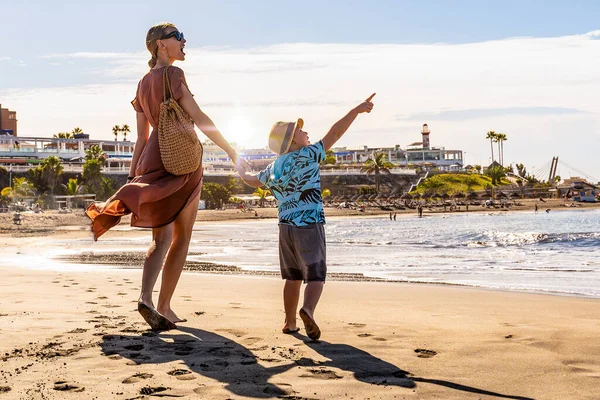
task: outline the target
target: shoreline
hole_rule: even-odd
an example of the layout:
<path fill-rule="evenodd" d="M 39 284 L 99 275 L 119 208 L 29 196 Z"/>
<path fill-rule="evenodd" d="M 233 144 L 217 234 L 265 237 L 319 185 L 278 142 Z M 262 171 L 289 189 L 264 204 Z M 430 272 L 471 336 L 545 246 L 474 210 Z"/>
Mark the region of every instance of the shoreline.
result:
<path fill-rule="evenodd" d="M 30 239 L 29 243 L 36 243 L 35 238 L 81 239 L 89 237 L 87 226 L 77 222 L 87 222 L 87 218 L 81 215 L 44 213 L 35 215 L 42 223 L 20 230 L 0 231 L 0 237 L 6 238 L 6 244 L 0 247 L 13 248 L 24 238 Z M 554 296 L 595 299 L 599 298 L 586 293 L 576 293 L 569 291 L 494 287 L 465 283 L 439 282 L 427 280 L 396 279 L 379 276 L 370 276 L 363 273 L 329 272 L 328 281 L 345 281 L 398 283 L 475 288 L 484 290 L 503 291 L 512 293 L 541 294 Z M 91 264 L 113 266 L 123 269 L 140 269 L 146 251 L 130 251 L 117 253 L 123 260 L 115 261 L 110 259 L 111 254 L 96 250 L 91 252 L 91 258 L 88 251 L 83 250 L 77 255 L 57 257 L 56 261 L 71 264 Z M 279 278 L 279 272 L 277 268 L 270 270 L 244 268 L 225 263 L 192 261 L 188 260 L 189 267 L 184 270 L 207 275 L 268 276 Z M 231 218 L 231 214 L 235 215 L 244 214 L 236 210 L 212 211 L 199 212 L 197 220 L 200 227 L 206 222 L 221 224 L 233 222 L 268 220 L 273 218 Z M 337 210 L 327 209 L 328 213 L 327 218 L 333 220 L 339 219 L 388 218 L 389 213 L 371 209 L 368 214 L 353 210 Z M 140 238 L 148 235 L 149 229 L 129 228 L 127 221 L 123 222 L 110 232 L 118 238 L 133 235 Z M 500 210 L 480 210 L 468 212 L 475 215 L 507 212 Z M 425 214 L 426 217 L 442 217 L 457 213 L 455 212 Z M 418 218 L 414 214 L 405 212 L 398 215 L 400 222 L 404 218 Z M 596 210 L 595 204 L 591 204 L 587 207 L 575 208 L 579 211 Z M 276 209 L 262 209 L 267 210 L 276 216 Z M 529 210 L 513 210 L 517 212 L 533 212 Z M 570 206 L 558 209 L 574 210 Z M 76 224 L 60 226 L 64 222 Z"/>
<path fill-rule="evenodd" d="M 21 214 L 23 224 L 16 226 L 13 222 L 13 213 L 0 213 L 0 237 L 8 235 L 21 235 L 30 236 L 35 234 L 48 235 L 53 234 L 66 227 L 75 231 L 77 226 L 84 230 L 89 226 L 89 220 L 85 215 L 82 208 L 68 212 L 48 211 L 41 213 L 26 212 Z M 486 208 L 482 206 L 471 206 L 468 212 L 463 205 L 458 211 L 444 211 L 443 207 L 430 208 L 425 206 L 422 217 L 491 213 L 534 212 L 535 203 L 539 203 L 539 213 L 543 213 L 547 208 L 552 211 L 600 209 L 600 202 L 592 203 L 575 203 L 557 199 L 545 199 L 545 203 L 541 203 L 536 199 L 517 200 L 522 205 L 512 206 L 508 208 Z M 277 208 L 257 208 L 251 211 L 242 212 L 237 209 L 213 210 L 199 210 L 195 222 L 222 222 L 246 220 L 277 219 Z M 326 219 L 341 217 L 355 218 L 372 217 L 389 217 L 390 212 L 402 218 L 417 216 L 417 211 L 412 209 L 390 211 L 372 207 L 367 207 L 364 212 L 354 209 L 325 207 Z M 131 216 L 124 216 L 119 225 L 129 225 Z M 254 210 L 258 213 L 258 218 L 254 214 Z"/>
<path fill-rule="evenodd" d="M 600 297 L 579 293 L 551 290 L 495 288 L 472 284 L 445 282 L 436 282 L 423 280 L 393 279 L 366 275 L 363 273 L 327 272 L 327 282 L 361 282 L 394 284 L 427 285 L 456 287 L 479 290 L 542 295 L 600 300 Z M 98 267 L 103 265 L 113 267 L 117 270 L 140 270 L 146 252 L 122 252 L 117 255 L 106 252 L 87 252 L 76 255 L 68 255 L 53 258 L 67 264 L 90 265 L 92 271 L 97 271 L 94 266 Z M 214 262 L 200 262 L 187 260 L 183 272 L 187 274 L 258 277 L 275 279 L 282 281 L 279 270 L 248 269 L 233 265 Z M 189 253 L 189 256 L 200 255 L 195 253 Z"/>

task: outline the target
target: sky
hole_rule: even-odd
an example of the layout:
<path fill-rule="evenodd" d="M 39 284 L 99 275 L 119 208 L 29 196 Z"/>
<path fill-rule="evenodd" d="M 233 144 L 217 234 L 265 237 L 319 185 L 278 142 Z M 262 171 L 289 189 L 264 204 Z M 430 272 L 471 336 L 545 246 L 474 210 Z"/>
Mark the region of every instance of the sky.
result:
<path fill-rule="evenodd" d="M 313 142 L 323 137 L 329 127 L 374 91 L 375 111 L 359 118 L 337 144 L 351 148 L 406 145 L 420 140 L 421 124 L 429 124 L 431 145 L 464 151 L 467 164 L 488 164 L 491 156 L 490 143 L 484 137 L 490 129 L 508 135 L 504 145 L 505 163 L 522 163 L 537 176 L 544 175 L 554 155 L 560 158 L 558 173 L 562 178 L 584 175 L 599 182 L 600 170 L 597 160 L 600 149 L 600 1 L 506 0 L 499 2 L 461 0 L 379 1 L 332 0 L 324 1 L 162 1 L 0 1 L 3 38 L 0 47 L 0 104 L 17 112 L 20 136 L 46 136 L 80 127 L 94 139 L 113 138 L 111 127 L 116 124 L 135 126 L 135 114 L 130 105 L 139 79 L 147 72 L 148 54 L 143 43 L 149 26 L 166 20 L 175 23 L 186 35 L 186 61 L 176 64 L 183 69 L 199 106 L 213 119 L 227 139 L 247 148 L 265 148 L 270 127 L 277 120 L 305 119 L 305 128 Z"/>

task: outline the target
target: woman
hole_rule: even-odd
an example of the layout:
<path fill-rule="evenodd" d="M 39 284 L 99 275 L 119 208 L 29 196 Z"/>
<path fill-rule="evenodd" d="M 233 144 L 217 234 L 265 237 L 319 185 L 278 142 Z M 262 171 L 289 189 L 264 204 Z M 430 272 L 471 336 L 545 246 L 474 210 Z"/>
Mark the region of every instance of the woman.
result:
<path fill-rule="evenodd" d="M 122 216 L 132 213 L 131 226 L 152 228 L 152 243 L 147 253 L 143 268 L 141 293 L 138 303 L 138 310 L 154 330 L 173 329 L 176 322 L 184 322 L 171 308 L 171 300 L 186 259 L 193 226 L 197 212 L 203 176 L 202 165 L 195 171 L 186 175 L 176 176 L 167 172 L 162 163 L 158 143 L 157 130 L 160 104 L 164 100 L 163 71 L 167 67 L 174 98 L 192 119 L 197 127 L 211 140 L 225 151 L 234 162 L 238 161 L 238 154 L 223 137 L 209 117 L 201 111 L 189 90 L 182 70 L 171 66 L 174 61 L 185 61 L 184 49 L 186 41 L 183 35 L 173 24 L 165 23 L 151 27 L 146 36 L 146 46 L 152 56 L 149 62 L 150 70 L 140 81 L 132 104 L 137 113 L 137 137 L 127 184 L 120 188 L 115 195 L 103 203 L 91 205 L 86 212 L 91 221 L 95 240 L 109 229 L 117 224 Z M 157 308 L 153 303 L 152 292 L 162 266 L 165 260 Z"/>

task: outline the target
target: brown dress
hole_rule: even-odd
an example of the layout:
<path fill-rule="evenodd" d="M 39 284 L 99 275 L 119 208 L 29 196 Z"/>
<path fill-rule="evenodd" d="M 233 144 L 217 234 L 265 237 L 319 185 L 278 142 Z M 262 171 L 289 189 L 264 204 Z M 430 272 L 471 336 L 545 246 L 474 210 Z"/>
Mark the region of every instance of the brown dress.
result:
<path fill-rule="evenodd" d="M 162 163 L 159 150 L 157 130 L 160 104 L 163 100 L 163 67 L 149 71 L 139 83 L 135 99 L 131 102 L 136 112 L 143 112 L 153 128 L 146 144 L 139 158 L 134 179 L 120 188 L 107 202 L 89 205 L 85 213 L 92 221 L 91 227 L 95 241 L 108 230 L 119 223 L 122 216 L 132 213 L 131 226 L 147 228 L 155 228 L 164 226 L 174 221 L 181 211 L 200 194 L 202 182 L 202 166 L 190 174 L 178 176 L 168 173 Z M 186 83 L 183 71 L 176 67 L 170 66 L 168 72 L 175 100 L 179 100 L 183 94 L 182 88 Z"/>

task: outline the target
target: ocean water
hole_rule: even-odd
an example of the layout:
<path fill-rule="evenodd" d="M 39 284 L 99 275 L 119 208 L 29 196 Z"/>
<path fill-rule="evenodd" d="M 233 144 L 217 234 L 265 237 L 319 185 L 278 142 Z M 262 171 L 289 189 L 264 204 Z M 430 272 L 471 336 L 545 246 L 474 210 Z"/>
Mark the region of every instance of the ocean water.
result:
<path fill-rule="evenodd" d="M 600 298 L 600 210 L 562 210 L 547 212 L 469 213 L 428 216 L 419 219 L 414 215 L 399 216 L 398 221 L 391 221 L 387 218 L 330 218 L 326 224 L 328 272 L 362 273 L 367 276 L 411 282 L 442 283 L 508 290 L 544 292 Z M 247 269 L 266 270 L 278 270 L 277 223 L 273 219 L 219 224 L 202 223 L 195 227 L 190 251 L 205 253 L 190 259 L 236 265 Z"/>

